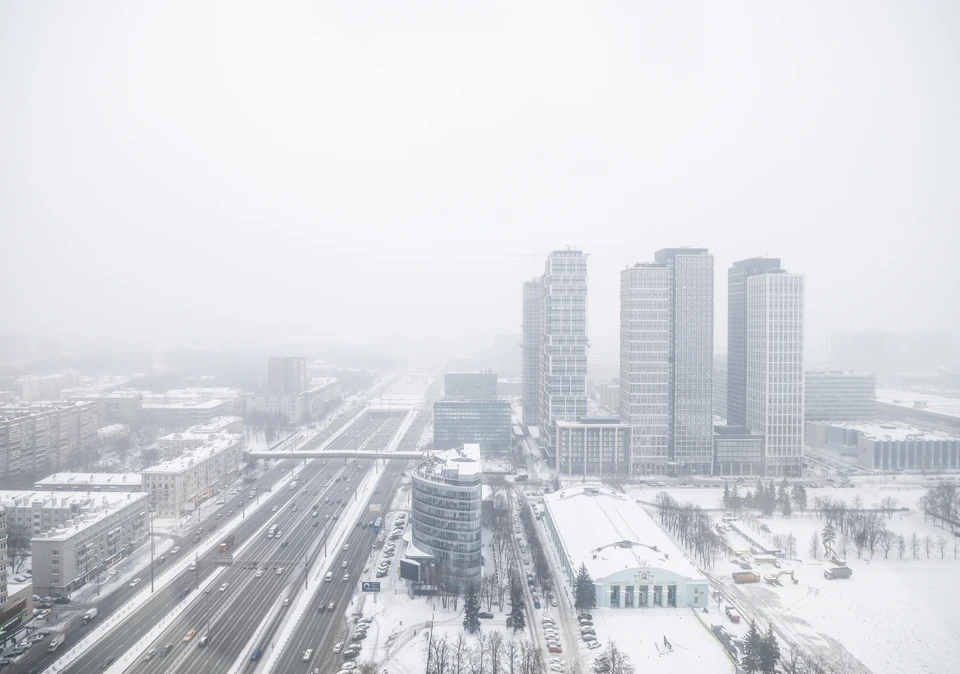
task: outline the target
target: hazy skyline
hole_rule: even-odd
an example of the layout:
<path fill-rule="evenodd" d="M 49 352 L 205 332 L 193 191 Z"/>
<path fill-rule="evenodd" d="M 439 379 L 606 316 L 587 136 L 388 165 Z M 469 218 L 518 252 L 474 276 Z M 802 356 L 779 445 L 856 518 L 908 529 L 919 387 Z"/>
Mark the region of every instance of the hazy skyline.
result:
<path fill-rule="evenodd" d="M 494 333 L 520 333 L 521 282 L 541 273 L 546 253 L 570 245 L 588 252 L 589 332 L 593 340 L 615 342 L 619 331 L 619 271 L 664 247 L 700 245 L 715 255 L 715 341 L 722 352 L 726 342 L 726 269 L 735 260 L 760 255 L 780 256 L 786 269 L 806 275 L 807 341 L 814 352 L 834 330 L 960 331 L 956 305 L 960 167 L 960 5 L 945 3 L 682 4 L 642 3 L 541 4 L 359 3 L 0 3 L 0 265 L 4 286 L 0 331 L 73 336 L 99 335 L 175 344 L 320 333 L 385 339 L 446 337 L 454 344 L 491 344 Z"/>

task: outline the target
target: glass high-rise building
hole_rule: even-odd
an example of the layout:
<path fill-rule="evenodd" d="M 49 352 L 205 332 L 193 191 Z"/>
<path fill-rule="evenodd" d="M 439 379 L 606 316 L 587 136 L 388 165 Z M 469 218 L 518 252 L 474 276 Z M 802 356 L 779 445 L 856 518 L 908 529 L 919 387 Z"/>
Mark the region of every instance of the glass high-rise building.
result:
<path fill-rule="evenodd" d="M 547 258 L 543 278 L 540 312 L 541 319 L 540 358 L 539 424 L 541 440 L 550 455 L 555 453 L 555 429 L 555 421 L 574 421 L 587 415 L 587 399 L 586 386 L 588 345 L 586 322 L 587 296 L 587 273 L 586 256 L 581 250 L 553 251 Z"/>
<path fill-rule="evenodd" d="M 540 380 L 539 376 L 541 327 L 540 320 L 540 307 L 542 288 L 542 278 L 538 277 L 523 283 L 522 300 L 522 414 L 524 426 L 536 426 L 539 421 L 539 396 Z"/>

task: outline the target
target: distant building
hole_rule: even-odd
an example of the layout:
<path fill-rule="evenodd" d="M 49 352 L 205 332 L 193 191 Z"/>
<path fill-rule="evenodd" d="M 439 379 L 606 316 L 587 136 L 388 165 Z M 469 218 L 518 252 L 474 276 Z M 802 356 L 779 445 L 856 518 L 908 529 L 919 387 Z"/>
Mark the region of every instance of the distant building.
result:
<path fill-rule="evenodd" d="M 521 335 L 513 334 L 499 334 L 495 336 L 494 343 L 495 361 L 493 366 L 499 375 L 503 376 L 512 377 L 519 376 L 521 372 Z"/>
<path fill-rule="evenodd" d="M 706 607 L 710 602 L 708 581 L 649 514 L 629 496 L 595 484 L 587 483 L 565 488 L 543 496 L 544 527 L 558 559 L 560 571 L 572 587 L 579 565 L 585 564 L 595 586 L 597 608 L 652 609 L 663 607 Z"/>
<path fill-rule="evenodd" d="M 960 470 L 960 438 L 956 435 L 935 431 L 930 431 L 895 422 L 872 422 L 808 421 L 805 425 L 807 443 L 810 447 L 831 449 L 842 454 L 856 455 L 859 466 L 872 470 L 899 471 L 903 470 L 920 471 Z"/>
<path fill-rule="evenodd" d="M 477 444 L 483 456 L 505 456 L 511 453 L 511 405 L 508 400 L 494 399 L 469 400 L 442 398 L 434 401 L 434 448 L 442 450 L 465 444 Z"/>
<path fill-rule="evenodd" d="M 522 379 L 518 378 L 508 378 L 498 377 L 497 387 L 499 395 L 504 397 L 519 398 L 522 396 Z"/>
<path fill-rule="evenodd" d="M 615 414 L 619 413 L 620 397 L 620 386 L 618 381 L 605 381 L 599 383 L 599 404 L 610 413 Z"/>
<path fill-rule="evenodd" d="M 62 389 L 70 388 L 76 386 L 79 379 L 79 372 L 70 370 L 61 373 L 42 376 L 28 376 L 20 378 L 16 382 L 21 398 L 25 401 L 31 402 L 40 401 L 55 401 L 60 399 L 60 393 Z"/>
<path fill-rule="evenodd" d="M 7 523 L 9 535 L 31 538 L 53 529 L 62 528 L 74 522 L 76 518 L 98 512 L 116 503 L 124 503 L 128 501 L 127 492 L 94 493 L 69 490 L 65 491 L 40 491 L 32 490 L 0 490 L 0 502 L 7 513 Z"/>
<path fill-rule="evenodd" d="M 935 373 L 941 367 L 953 361 L 953 339 L 949 333 L 842 332 L 831 335 L 829 363 L 833 369 L 876 373 L 881 375 L 903 373 Z"/>
<path fill-rule="evenodd" d="M 728 371 L 728 363 L 726 355 L 715 355 L 714 360 L 714 404 L 713 411 L 714 415 L 726 419 L 727 415 Z"/>
<path fill-rule="evenodd" d="M 202 402 L 155 404 L 144 404 L 143 411 L 143 418 L 145 422 L 168 429 L 181 428 L 196 424 L 207 422 L 216 417 L 231 415 L 236 407 L 233 401 L 223 400 L 208 400 Z"/>
<path fill-rule="evenodd" d="M 538 425 L 543 446 L 551 453 L 555 445 L 555 422 L 560 421 L 573 421 L 588 414 L 586 385 L 588 339 L 586 310 L 587 302 L 587 258 L 581 250 L 553 251 L 546 259 L 540 306 L 540 351 L 539 374 L 540 379 L 539 400 L 540 409 Z"/>
<path fill-rule="evenodd" d="M 166 461 L 142 471 L 144 490 L 150 495 L 151 503 L 159 517 L 180 517 L 193 511 L 201 503 L 237 479 L 242 461 L 242 435 L 225 433 L 197 448 L 187 451 L 178 458 Z"/>
<path fill-rule="evenodd" d="M 275 394 L 294 394 L 301 393 L 307 390 L 307 374 L 306 359 L 302 357 L 291 357 L 275 356 L 269 358 L 268 363 L 267 392 Z"/>
<path fill-rule="evenodd" d="M 764 440 L 763 436 L 753 434 L 744 426 L 723 426 L 719 425 L 714 427 L 714 466 L 713 475 L 718 476 L 764 476 Z"/>
<path fill-rule="evenodd" d="M 261 412 L 269 414 L 280 414 L 286 417 L 291 423 L 298 424 L 310 420 L 315 420 L 320 417 L 326 404 L 341 396 L 341 388 L 340 383 L 335 377 L 326 379 L 313 379 L 310 390 L 292 394 L 278 394 L 274 393 L 258 394 L 247 394 L 244 399 L 244 410 L 247 415 L 253 412 Z"/>
<path fill-rule="evenodd" d="M 4 625 L 9 617 L 7 614 L 6 607 L 8 596 L 7 579 L 7 575 L 9 568 L 7 550 L 8 529 L 7 524 L 7 517 L 5 509 L 0 506 L 0 625 Z"/>
<path fill-rule="evenodd" d="M 482 567 L 481 519 L 481 455 L 479 445 L 467 445 L 435 454 L 415 468 L 412 474 L 412 551 L 409 546 L 406 552 L 427 564 L 429 570 L 425 579 L 428 584 L 437 585 L 442 582 L 475 582 L 480 578 Z"/>
<path fill-rule="evenodd" d="M 48 403 L 32 403 L 0 406 L 0 479 L 13 480 L 64 470 L 80 462 L 82 450 L 97 447 L 97 412 L 95 403 L 85 402 L 52 402 Z"/>
<path fill-rule="evenodd" d="M 875 419 L 877 410 L 876 399 L 876 374 L 834 371 L 808 371 L 805 375 L 804 414 L 806 420 L 820 420 L 833 419 L 842 420 Z"/>
<path fill-rule="evenodd" d="M 538 422 L 540 378 L 539 367 L 542 330 L 540 322 L 542 278 L 538 277 L 523 283 L 522 306 L 522 368 L 523 390 L 522 396 L 523 424 L 529 426 L 536 426 Z"/>
<path fill-rule="evenodd" d="M 444 397 L 449 398 L 480 400 L 495 400 L 498 395 L 498 377 L 496 372 L 446 372 L 444 379 Z"/>
<path fill-rule="evenodd" d="M 918 391 L 894 389 L 879 389 L 877 393 L 877 403 L 878 415 L 885 420 L 899 421 L 942 430 L 955 434 L 960 433 L 960 397 L 950 397 L 946 395 Z"/>
<path fill-rule="evenodd" d="M 146 493 L 124 493 L 117 499 L 108 499 L 106 495 L 97 495 L 97 499 L 106 499 L 96 504 L 94 510 L 78 514 L 61 527 L 52 529 L 34 537 L 31 542 L 32 554 L 33 592 L 42 596 L 66 596 L 96 578 L 107 569 L 148 539 L 149 528 L 148 519 L 149 500 Z"/>
<path fill-rule="evenodd" d="M 629 476 L 630 438 L 630 427 L 616 418 L 582 418 L 575 422 L 558 421 L 556 425 L 556 445 L 557 469 L 561 474 L 572 475 Z"/>
<path fill-rule="evenodd" d="M 34 489 L 41 491 L 52 491 L 63 492 L 68 491 L 91 492 L 135 492 L 142 491 L 142 475 L 138 473 L 80 473 L 64 472 L 50 475 L 34 483 Z"/>
<path fill-rule="evenodd" d="M 116 423 L 135 424 L 140 421 L 143 408 L 143 393 L 135 390 L 125 390 L 100 393 L 91 393 L 80 390 L 63 390 L 62 395 L 63 400 L 94 402 L 97 406 L 98 427 Z"/>

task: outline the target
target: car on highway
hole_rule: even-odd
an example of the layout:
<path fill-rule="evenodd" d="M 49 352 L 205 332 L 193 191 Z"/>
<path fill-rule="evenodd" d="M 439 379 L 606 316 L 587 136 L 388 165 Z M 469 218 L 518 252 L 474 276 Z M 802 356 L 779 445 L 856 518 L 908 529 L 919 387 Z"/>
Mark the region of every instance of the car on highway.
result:
<path fill-rule="evenodd" d="M 172 549 L 171 548 L 170 554 L 173 555 L 177 554 L 180 550 L 181 548 L 178 546 L 177 546 Z"/>
<path fill-rule="evenodd" d="M 271 510 L 271 512 L 277 512 L 278 510 L 278 506 L 273 506 Z"/>
<path fill-rule="evenodd" d="M 218 591 L 220 592 L 224 592 L 226 591 L 228 587 L 228 583 L 225 582 L 220 586 Z"/>
<path fill-rule="evenodd" d="M 183 641 L 187 642 L 191 641 L 194 637 L 196 633 L 196 629 L 190 629 L 185 635 L 183 638 Z"/>
<path fill-rule="evenodd" d="M 144 660 L 145 662 L 149 662 L 156 654 L 158 649 L 154 648 L 150 648 L 146 653 Z"/>
<path fill-rule="evenodd" d="M 349 573 L 345 573 L 342 578 L 343 581 L 349 581 L 349 577 L 350 577 Z"/>
<path fill-rule="evenodd" d="M 174 645 L 169 643 L 165 645 L 164 649 L 161 653 L 161 657 L 166 655 L 172 650 L 173 646 Z"/>
<path fill-rule="evenodd" d="M 250 661 L 257 661 L 260 657 L 262 653 L 262 649 L 258 648 L 251 653 Z"/>
<path fill-rule="evenodd" d="M 330 611 L 334 611 L 335 609 L 336 602 L 330 602 L 327 606 L 327 610 Z"/>
<path fill-rule="evenodd" d="M 282 567 L 278 567 L 276 573 L 278 575 L 282 575 L 284 568 Z"/>
<path fill-rule="evenodd" d="M 333 649 L 333 653 L 340 653 L 343 647 L 343 642 L 339 642 L 334 645 Z"/>
<path fill-rule="evenodd" d="M 256 571 L 255 576 L 257 578 L 262 577 L 264 574 L 264 569 L 261 568 Z"/>
<path fill-rule="evenodd" d="M 129 583 L 129 587 L 133 588 L 137 586 L 141 582 L 141 578 L 135 578 L 134 580 Z"/>
<path fill-rule="evenodd" d="M 349 550 L 349 544 L 344 544 L 343 548 L 342 548 L 345 552 Z"/>
<path fill-rule="evenodd" d="M 105 670 L 109 668 L 113 663 L 115 659 L 113 656 L 110 656 L 102 662 L 100 666 L 100 670 Z"/>
<path fill-rule="evenodd" d="M 313 653 L 313 649 L 307 649 L 303 652 L 302 661 L 307 662 L 311 659 Z"/>
<path fill-rule="evenodd" d="M 313 527 L 317 527 L 319 523 L 320 522 L 316 521 L 313 523 Z"/>
<path fill-rule="evenodd" d="M 348 562 L 347 561 L 343 561 L 341 565 L 341 568 L 347 568 L 348 564 Z"/>

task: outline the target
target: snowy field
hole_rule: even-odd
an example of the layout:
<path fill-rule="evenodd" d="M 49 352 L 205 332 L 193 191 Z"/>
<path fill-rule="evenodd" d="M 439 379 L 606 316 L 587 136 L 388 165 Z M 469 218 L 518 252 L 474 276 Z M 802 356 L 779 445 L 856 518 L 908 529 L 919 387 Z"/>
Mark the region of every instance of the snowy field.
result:
<path fill-rule="evenodd" d="M 637 672 L 655 672 L 663 674 L 687 674 L 691 672 L 702 674 L 731 673 L 735 671 L 734 665 L 723 649 L 691 609 L 676 608 L 660 609 L 596 609 L 591 612 L 597 636 L 603 647 L 592 651 L 581 646 L 585 673 L 592 665 L 592 657 L 602 652 L 611 639 L 629 656 Z M 672 650 L 664 647 L 664 636 L 670 643 Z"/>
<path fill-rule="evenodd" d="M 752 537 L 771 544 L 771 536 L 793 534 L 797 540 L 797 559 L 784 563 L 784 568 L 794 570 L 800 584 L 794 585 L 784 576 L 782 588 L 763 583 L 735 586 L 730 573 L 740 569 L 724 559 L 707 572 L 713 583 L 722 585 L 725 593 L 748 618 L 754 617 L 764 626 L 772 620 L 779 631 L 851 673 L 870 672 L 877 674 L 900 672 L 936 673 L 954 671 L 960 658 L 960 640 L 955 629 L 960 622 L 960 604 L 948 598 L 960 582 L 960 559 L 954 559 L 954 543 L 960 541 L 948 531 L 925 521 L 916 504 L 925 490 L 913 488 L 883 488 L 881 484 L 869 484 L 849 489 L 808 489 L 808 505 L 819 495 L 851 502 L 858 494 L 867 509 L 888 495 L 896 498 L 898 507 L 909 507 L 909 512 L 897 512 L 883 521 L 887 529 L 907 539 L 907 547 L 902 560 L 895 545 L 886 557 L 878 545 L 872 558 L 866 549 L 859 560 L 852 543 L 845 558 L 854 575 L 850 579 L 829 581 L 823 577 L 823 569 L 833 566 L 811 556 L 810 540 L 814 532 L 822 532 L 825 522 L 809 514 L 757 519 L 745 513 L 737 524 Z M 635 497 L 651 503 L 657 492 L 665 491 L 682 503 L 691 501 L 720 515 L 722 490 L 690 488 L 646 488 L 634 491 Z M 928 560 L 923 544 L 915 560 L 908 540 L 915 533 L 921 540 L 928 535 L 935 541 Z M 717 610 L 715 602 L 706 618 L 741 636 L 746 625 L 735 627 Z M 736 533 L 727 535 L 733 548 L 745 543 Z M 936 541 L 941 535 L 946 541 L 943 560 Z M 756 530 L 761 522 L 770 528 L 769 534 Z M 754 569 L 766 574 L 767 568 L 754 565 Z"/>

